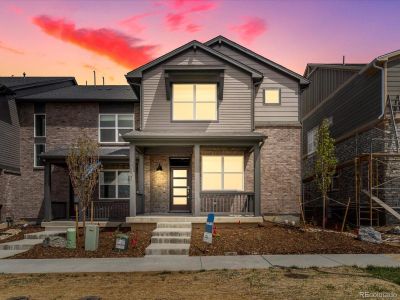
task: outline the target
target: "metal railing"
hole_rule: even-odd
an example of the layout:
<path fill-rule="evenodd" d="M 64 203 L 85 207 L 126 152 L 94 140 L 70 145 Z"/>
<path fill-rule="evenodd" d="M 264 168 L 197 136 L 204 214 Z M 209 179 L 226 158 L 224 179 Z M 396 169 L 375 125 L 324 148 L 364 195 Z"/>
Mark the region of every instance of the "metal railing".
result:
<path fill-rule="evenodd" d="M 129 199 L 120 200 L 116 199 L 112 199 L 110 200 L 101 200 L 93 201 L 93 216 L 94 220 L 116 220 L 120 221 L 125 220 L 125 218 L 129 216 Z"/>
<path fill-rule="evenodd" d="M 200 195 L 201 204 L 200 206 L 200 210 L 202 214 L 213 213 L 221 215 L 254 215 L 254 206 L 255 208 L 254 199 L 254 192 L 202 192 Z"/>

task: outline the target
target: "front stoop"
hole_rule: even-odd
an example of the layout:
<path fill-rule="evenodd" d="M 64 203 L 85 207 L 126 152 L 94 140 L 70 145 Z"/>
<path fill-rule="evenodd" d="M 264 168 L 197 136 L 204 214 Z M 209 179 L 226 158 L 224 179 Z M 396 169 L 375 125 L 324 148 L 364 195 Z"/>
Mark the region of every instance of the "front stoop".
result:
<path fill-rule="evenodd" d="M 157 227 L 153 232 L 151 240 L 151 244 L 146 248 L 145 253 L 147 255 L 188 255 L 190 246 L 192 226 L 191 222 L 157 222 Z"/>

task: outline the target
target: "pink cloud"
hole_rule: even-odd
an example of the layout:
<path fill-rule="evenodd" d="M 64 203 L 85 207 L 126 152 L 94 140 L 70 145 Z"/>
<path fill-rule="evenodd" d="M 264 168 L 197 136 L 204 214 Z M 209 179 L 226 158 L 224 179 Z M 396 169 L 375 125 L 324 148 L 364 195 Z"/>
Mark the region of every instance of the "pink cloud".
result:
<path fill-rule="evenodd" d="M 256 38 L 263 34 L 267 29 L 266 23 L 263 19 L 256 17 L 249 17 L 242 23 L 238 25 L 231 26 L 230 29 L 237 34 L 238 34 L 240 39 L 245 42 L 250 43 Z"/>
<path fill-rule="evenodd" d="M 104 28 L 97 29 L 83 28 L 76 28 L 75 24 L 64 19 L 55 19 L 45 15 L 33 17 L 32 22 L 50 36 L 75 45 L 103 56 L 107 57 L 118 64 L 128 68 L 134 68 L 150 61 L 153 57 L 154 45 L 139 45 L 141 40 L 124 34 L 115 30 Z"/>
<path fill-rule="evenodd" d="M 120 24 L 121 25 L 129 29 L 131 32 L 138 33 L 142 32 L 145 28 L 145 26 L 139 22 L 144 18 L 155 14 L 150 12 L 151 13 L 141 13 L 143 14 L 134 15 L 128 18 L 121 21 Z"/>
<path fill-rule="evenodd" d="M 24 54 L 24 52 L 14 48 L 10 47 L 6 45 L 0 41 L 0 49 L 3 50 L 16 54 L 20 55 Z"/>
<path fill-rule="evenodd" d="M 185 17 L 184 14 L 178 13 L 176 14 L 172 13 L 171 13 L 166 16 L 166 22 L 168 26 L 171 31 L 177 30 L 184 22 Z"/>
<path fill-rule="evenodd" d="M 12 4 L 11 4 L 8 6 L 8 10 L 13 13 L 17 15 L 20 15 L 24 13 L 23 9 L 20 7 L 16 5 Z"/>
<path fill-rule="evenodd" d="M 196 32 L 200 30 L 200 26 L 199 25 L 190 23 L 190 24 L 187 25 L 185 29 L 188 32 Z"/>

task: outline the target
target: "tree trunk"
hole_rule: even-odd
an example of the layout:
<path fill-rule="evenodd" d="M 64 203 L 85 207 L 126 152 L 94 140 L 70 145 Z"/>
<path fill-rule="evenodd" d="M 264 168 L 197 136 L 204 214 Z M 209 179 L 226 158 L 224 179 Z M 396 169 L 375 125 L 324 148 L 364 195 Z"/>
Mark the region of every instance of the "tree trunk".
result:
<path fill-rule="evenodd" d="M 323 219 L 322 226 L 325 231 L 326 215 L 326 196 L 324 192 L 323 199 Z"/>

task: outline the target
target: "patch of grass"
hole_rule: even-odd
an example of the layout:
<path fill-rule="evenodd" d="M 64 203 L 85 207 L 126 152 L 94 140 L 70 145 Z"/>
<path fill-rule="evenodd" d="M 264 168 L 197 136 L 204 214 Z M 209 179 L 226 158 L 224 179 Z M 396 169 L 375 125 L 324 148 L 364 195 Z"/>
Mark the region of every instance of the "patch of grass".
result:
<path fill-rule="evenodd" d="M 383 267 L 367 266 L 366 271 L 370 274 L 376 278 L 382 279 L 393 282 L 394 283 L 400 285 L 400 268 L 398 267 Z"/>
<path fill-rule="evenodd" d="M 381 292 L 379 293 L 387 292 L 389 293 L 390 291 L 385 288 L 384 288 L 377 284 L 373 284 L 368 286 L 368 290 L 374 292 Z"/>

